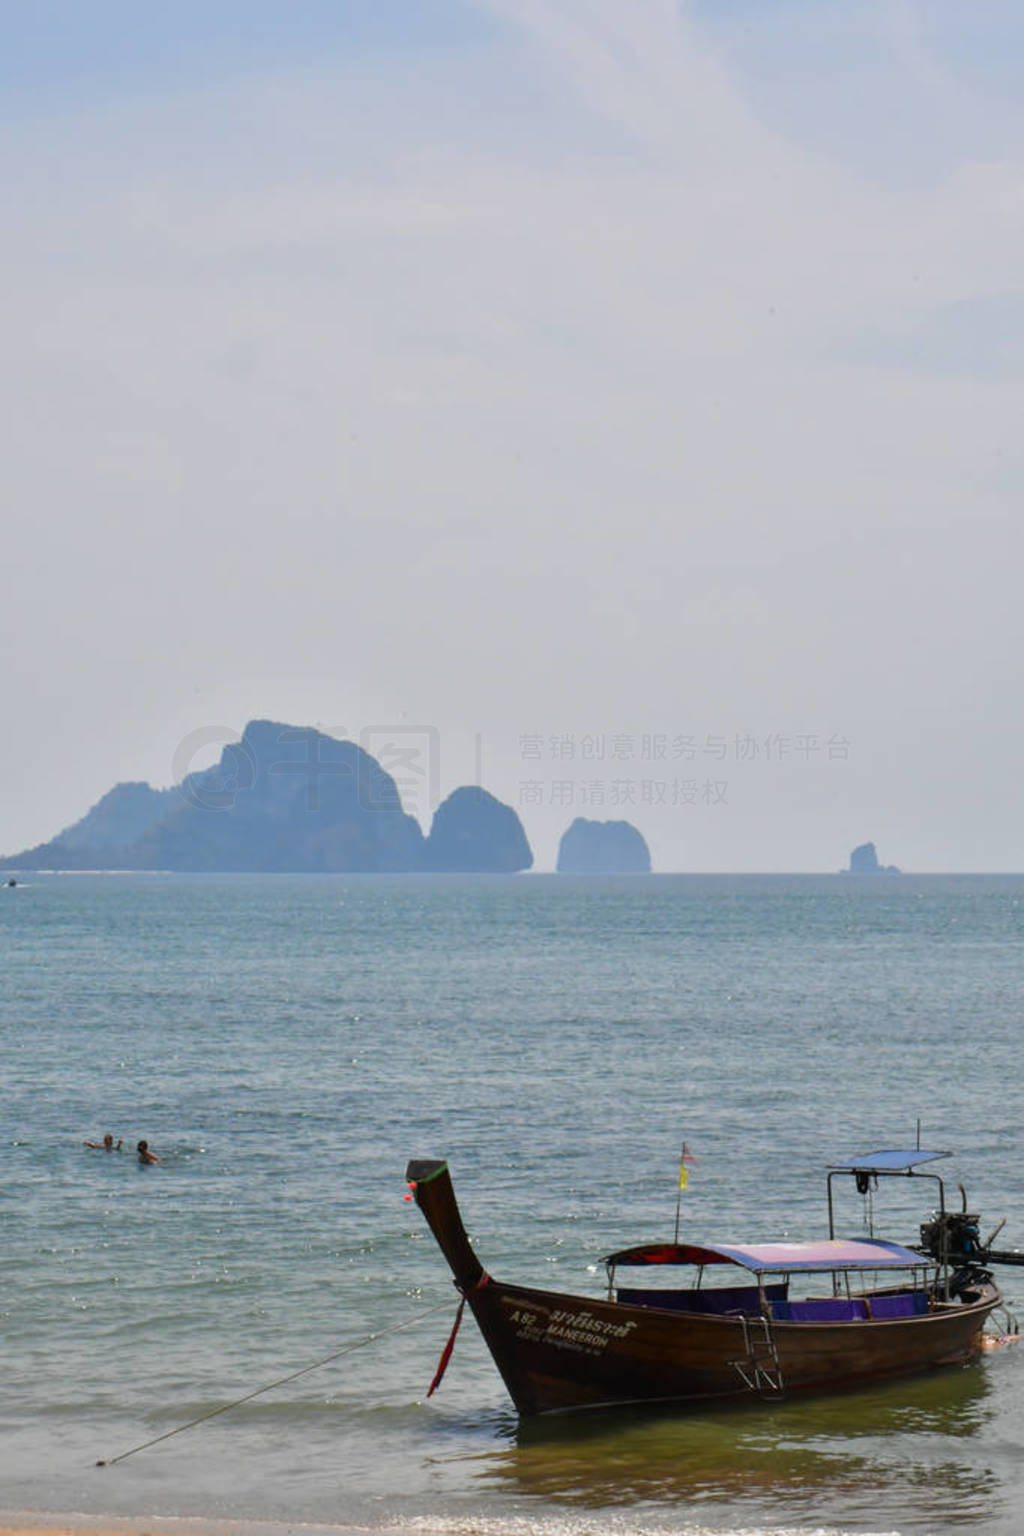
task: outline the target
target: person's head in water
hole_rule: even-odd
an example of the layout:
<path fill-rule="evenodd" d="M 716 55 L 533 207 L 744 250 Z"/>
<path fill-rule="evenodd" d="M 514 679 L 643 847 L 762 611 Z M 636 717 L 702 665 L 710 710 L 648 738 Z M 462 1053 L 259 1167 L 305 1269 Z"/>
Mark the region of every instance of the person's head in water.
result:
<path fill-rule="evenodd" d="M 137 1147 L 138 1158 L 140 1163 L 149 1164 L 157 1164 L 160 1160 L 149 1148 L 148 1140 L 143 1139 L 138 1142 Z"/>

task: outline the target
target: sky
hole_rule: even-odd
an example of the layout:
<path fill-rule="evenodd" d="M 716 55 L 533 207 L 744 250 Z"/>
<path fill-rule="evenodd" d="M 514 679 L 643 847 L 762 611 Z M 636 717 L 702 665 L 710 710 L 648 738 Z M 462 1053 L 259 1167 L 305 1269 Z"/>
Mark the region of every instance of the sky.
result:
<path fill-rule="evenodd" d="M 154 8 L 125 0 L 0 3 L 0 167 L 4 181 L 2 411 L 4 500 L 0 661 L 6 748 L 0 766 L 0 852 L 15 853 L 75 821 L 116 782 L 143 779 L 161 788 L 209 762 L 257 716 L 357 739 L 381 758 L 426 830 L 437 797 L 477 780 L 519 811 L 542 870 L 574 816 L 633 821 L 661 871 L 837 870 L 863 840 L 906 870 L 1024 871 L 1020 800 L 1024 406 L 1024 14 L 1007 0 L 511 0 L 224 0 Z"/>

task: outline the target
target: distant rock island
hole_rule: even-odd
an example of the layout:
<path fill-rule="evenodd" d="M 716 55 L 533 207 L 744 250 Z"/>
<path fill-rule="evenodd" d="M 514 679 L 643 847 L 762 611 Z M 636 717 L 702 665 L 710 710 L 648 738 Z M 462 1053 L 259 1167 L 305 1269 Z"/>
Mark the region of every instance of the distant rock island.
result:
<path fill-rule="evenodd" d="M 844 874 L 870 875 L 875 874 L 898 875 L 902 872 L 894 865 L 884 866 L 879 864 L 875 846 L 871 841 L 852 849 L 849 868 L 840 872 Z"/>
<path fill-rule="evenodd" d="M 650 853 L 643 835 L 627 821 L 594 821 L 577 817 L 561 837 L 556 866 L 557 872 L 573 874 L 649 873 L 651 869 Z"/>
<path fill-rule="evenodd" d="M 532 867 L 533 857 L 519 818 L 515 811 L 481 788 L 467 785 L 457 789 L 437 808 L 423 852 L 423 867 L 433 872 L 516 872 Z"/>
<path fill-rule="evenodd" d="M 458 788 L 438 807 L 427 838 L 416 819 L 403 811 L 396 783 L 378 762 L 353 742 L 338 740 L 313 729 L 260 720 L 248 723 L 240 741 L 226 746 L 217 765 L 189 776 L 174 788 L 158 791 L 143 783 L 123 783 L 108 792 L 82 819 L 46 843 L 0 860 L 4 869 L 121 869 L 222 872 L 513 872 L 530 868 L 534 859 L 517 813 L 480 788 Z"/>
<path fill-rule="evenodd" d="M 175 790 L 156 790 L 144 782 L 126 782 L 115 786 L 78 822 L 63 832 L 51 844 L 42 845 L 47 848 L 60 846 L 68 861 L 74 861 L 80 853 L 94 856 L 98 853 L 113 856 L 117 850 L 133 844 L 181 803 Z M 75 867 L 73 862 L 67 862 L 64 867 Z"/>

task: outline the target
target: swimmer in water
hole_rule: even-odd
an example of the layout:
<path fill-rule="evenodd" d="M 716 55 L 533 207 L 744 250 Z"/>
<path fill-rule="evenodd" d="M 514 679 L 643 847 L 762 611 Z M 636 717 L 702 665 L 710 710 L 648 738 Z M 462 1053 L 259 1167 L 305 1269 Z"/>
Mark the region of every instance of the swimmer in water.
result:
<path fill-rule="evenodd" d="M 137 1151 L 139 1163 L 145 1165 L 158 1164 L 161 1160 L 158 1156 L 149 1149 L 149 1145 L 147 1140 L 140 1140 L 137 1145 Z"/>
<path fill-rule="evenodd" d="M 115 1145 L 114 1139 L 111 1133 L 105 1133 L 102 1143 L 87 1140 L 82 1143 L 88 1148 L 104 1150 L 109 1152 L 122 1150 L 123 1142 L 119 1138 Z"/>

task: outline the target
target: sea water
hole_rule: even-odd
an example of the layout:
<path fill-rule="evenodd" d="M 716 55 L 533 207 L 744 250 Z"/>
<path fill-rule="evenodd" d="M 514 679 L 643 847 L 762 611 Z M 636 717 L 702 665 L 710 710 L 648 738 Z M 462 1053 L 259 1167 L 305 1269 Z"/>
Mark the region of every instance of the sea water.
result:
<path fill-rule="evenodd" d="M 37 1521 L 139 1516 L 481 1536 L 639 1536 L 710 1531 L 1015 1532 L 1024 1495 L 1024 1346 L 994 1351 L 969 1366 L 824 1400 L 753 1404 L 728 1412 L 607 1413 L 520 1423 L 468 1315 L 441 1390 L 425 1397 L 458 1300 L 447 1269 L 403 1183 L 408 1158 L 445 1156 L 482 1262 L 499 1277 L 599 1296 L 605 1252 L 632 1242 L 673 1236 L 682 1140 L 694 1157 L 680 1212 L 682 1234 L 722 1241 L 822 1235 L 826 1163 L 916 1140 L 956 1153 L 944 1166 L 951 1200 L 962 1181 L 986 1231 L 1005 1215 L 1001 1244 L 1024 1246 L 1024 1112 L 1019 1050 L 1024 1004 L 1024 879 L 969 877 L 201 877 L 34 875 L 0 893 L 4 1121 L 0 1512 Z M 869 1206 L 851 1191 L 840 1204 L 841 1229 L 911 1240 L 935 1199 L 929 1182 L 888 1180 Z M 1009 1302 L 1024 1311 L 1024 1270 L 1002 1273 Z M 275 1381 L 281 1385 L 180 1433 L 171 1432 Z M 163 1160 L 142 1168 L 130 1149 L 145 1136 Z M 126 1143 L 120 1154 L 85 1149 L 108 1131 Z"/>

